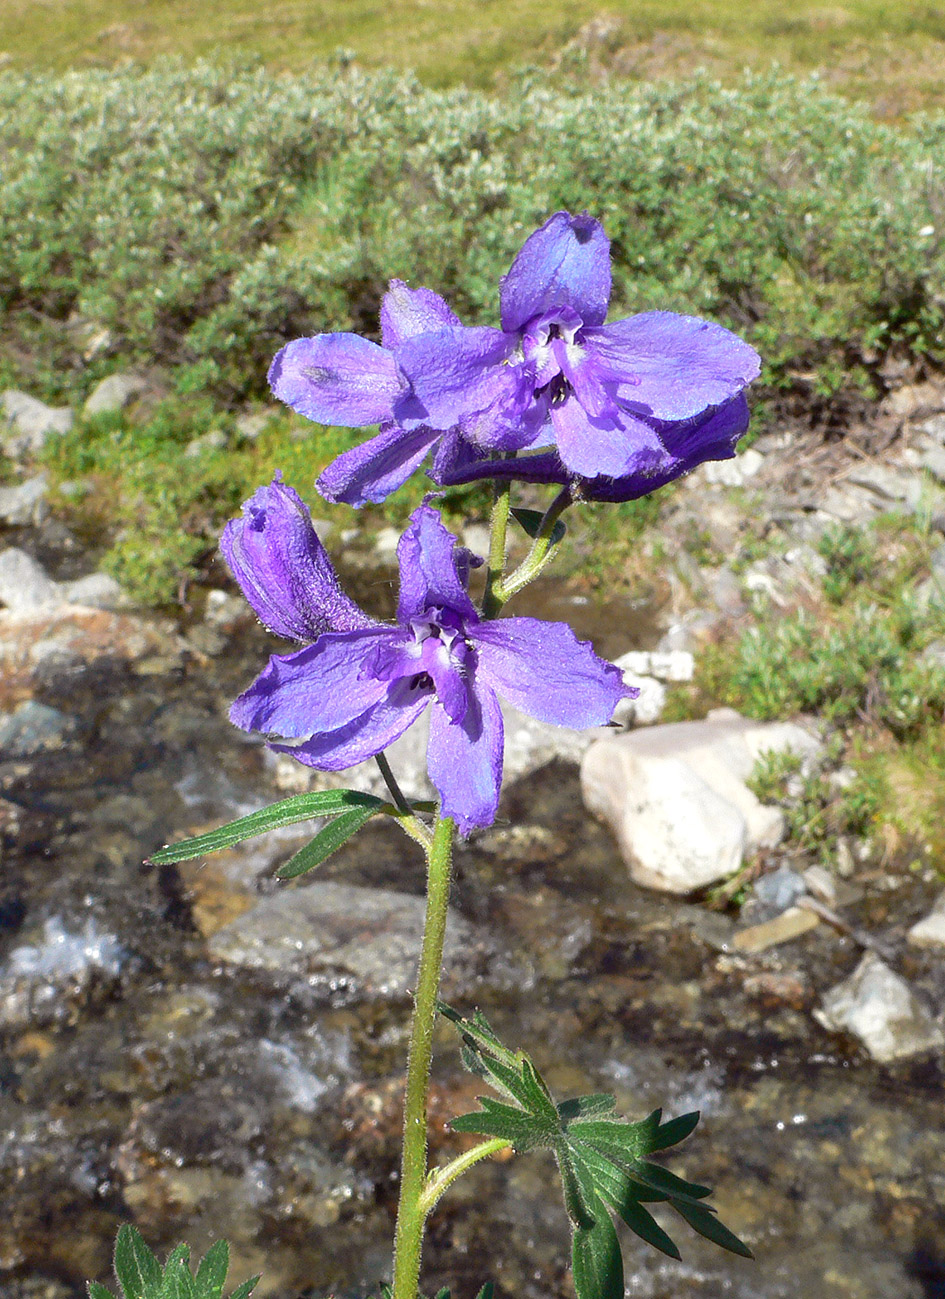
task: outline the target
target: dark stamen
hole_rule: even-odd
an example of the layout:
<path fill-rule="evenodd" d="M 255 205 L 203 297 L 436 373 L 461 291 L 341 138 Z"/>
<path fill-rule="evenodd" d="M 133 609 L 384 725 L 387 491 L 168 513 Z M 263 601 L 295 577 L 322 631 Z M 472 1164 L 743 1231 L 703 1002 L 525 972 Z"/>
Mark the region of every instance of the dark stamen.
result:
<path fill-rule="evenodd" d="M 573 391 L 572 386 L 563 374 L 559 372 L 544 386 L 536 390 L 534 396 L 538 398 L 547 394 L 551 407 L 558 407 L 565 403 Z"/>
<path fill-rule="evenodd" d="M 421 672 L 412 678 L 410 682 L 410 690 L 429 689 L 433 687 L 433 682 L 431 676 L 425 672 Z"/>

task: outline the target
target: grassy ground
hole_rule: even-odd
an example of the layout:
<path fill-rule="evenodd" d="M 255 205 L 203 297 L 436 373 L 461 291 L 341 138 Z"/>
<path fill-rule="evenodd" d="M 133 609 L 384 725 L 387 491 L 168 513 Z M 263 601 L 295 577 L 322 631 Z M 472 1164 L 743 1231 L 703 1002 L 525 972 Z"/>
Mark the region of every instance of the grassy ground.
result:
<path fill-rule="evenodd" d="M 230 52 L 262 56 L 272 67 L 299 70 L 344 48 L 367 66 L 413 67 L 427 84 L 491 86 L 500 74 L 521 63 L 571 63 L 586 56 L 593 71 L 610 70 L 641 78 L 682 74 L 702 65 L 725 77 L 747 65 L 766 66 L 774 59 L 793 71 L 820 69 L 833 85 L 873 102 L 879 115 L 890 117 L 923 105 L 945 103 L 945 9 L 930 3 L 889 3 L 885 0 L 848 0 L 843 4 L 795 3 L 787 12 L 781 0 L 540 0 L 277 0 L 266 7 L 252 0 L 148 0 L 4 0 L 0 8 L 0 58 L 18 68 L 107 65 L 129 57 L 146 61 L 159 54 L 178 53 L 186 58 Z"/>

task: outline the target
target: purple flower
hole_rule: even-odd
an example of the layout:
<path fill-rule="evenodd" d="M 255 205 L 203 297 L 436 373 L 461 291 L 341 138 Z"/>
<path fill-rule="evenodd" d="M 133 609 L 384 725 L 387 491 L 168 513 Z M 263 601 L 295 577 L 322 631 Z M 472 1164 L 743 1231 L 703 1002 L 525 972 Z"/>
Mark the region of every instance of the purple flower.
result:
<path fill-rule="evenodd" d="M 498 695 L 538 720 L 576 728 L 607 724 L 619 699 L 636 693 L 624 686 L 620 670 L 602 660 L 564 624 L 525 618 L 481 620 L 465 588 L 470 558 L 442 524 L 437 510 L 425 505 L 416 510 L 399 544 L 400 591 L 396 626 L 373 621 L 338 593 L 337 581 L 297 495 L 276 479 L 270 487 L 260 489 L 224 534 L 224 553 L 247 597 L 269 626 L 302 640 L 316 639 L 292 654 L 272 656 L 262 674 L 232 705 L 231 720 L 243 729 L 266 732 L 291 742 L 272 745 L 309 766 L 341 771 L 386 749 L 430 706 L 429 777 L 440 794 L 442 815 L 455 818 L 462 835 L 495 820 L 502 774 L 503 724 Z"/>
<path fill-rule="evenodd" d="M 556 451 L 541 451 L 515 458 L 493 459 L 454 434 L 446 435 L 435 461 L 432 476 L 440 486 L 453 486 L 481 479 L 510 479 L 535 483 L 569 485 L 575 499 L 615 502 L 633 500 L 648 494 L 687 473 L 705 461 L 733 458 L 738 441 L 748 428 L 749 410 L 744 396 L 739 395 L 721 407 L 709 410 L 689 421 L 654 427 L 664 447 L 662 460 L 643 469 L 617 477 L 582 478 L 569 471 Z"/>
<path fill-rule="evenodd" d="M 354 428 L 380 423 L 380 433 L 360 446 L 342 454 L 321 475 L 316 486 L 325 499 L 357 506 L 382 501 L 411 476 L 443 434 L 414 419 L 409 429 L 399 426 L 394 417 L 395 403 L 407 393 L 407 385 L 397 366 L 398 349 L 412 336 L 461 324 L 441 296 L 425 288 L 411 289 L 401 281 L 393 280 L 381 306 L 382 346 L 351 333 L 322 334 L 292 341 L 275 356 L 268 375 L 273 394 L 304 417 L 323 424 Z"/>
<path fill-rule="evenodd" d="M 508 451 L 554 443 L 560 463 L 572 477 L 622 479 L 663 473 L 672 457 L 666 443 L 676 426 L 692 428 L 694 422 L 735 399 L 760 371 L 756 351 L 724 327 L 690 316 L 657 310 L 605 324 L 611 286 L 609 243 L 600 224 L 590 216 L 558 212 L 527 239 L 500 285 L 501 329 L 466 328 L 454 323 L 412 334 L 397 350 L 397 365 L 411 386 L 394 401 L 395 416 L 405 429 L 422 426 L 445 431 L 455 429 L 475 447 Z"/>

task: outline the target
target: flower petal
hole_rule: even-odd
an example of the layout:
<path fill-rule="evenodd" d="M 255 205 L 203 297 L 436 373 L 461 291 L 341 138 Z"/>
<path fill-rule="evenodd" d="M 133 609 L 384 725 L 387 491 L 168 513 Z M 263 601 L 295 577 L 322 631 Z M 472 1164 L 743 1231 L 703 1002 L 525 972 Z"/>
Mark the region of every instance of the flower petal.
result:
<path fill-rule="evenodd" d="M 441 431 L 429 429 L 425 424 L 409 430 L 388 424 L 377 435 L 361 445 L 341 454 L 321 473 L 315 487 L 326 500 L 359 507 L 371 502 L 380 502 L 402 485 L 422 463 L 432 446 L 442 435 Z"/>
<path fill-rule="evenodd" d="M 278 472 L 270 485 L 259 488 L 244 505 L 242 517 L 228 522 L 220 541 L 221 551 L 242 592 L 265 626 L 278 635 L 309 642 L 328 630 L 347 631 L 372 625 L 372 621 L 342 592 L 335 570 L 312 525 L 309 511 L 295 491 L 283 483 Z"/>
<path fill-rule="evenodd" d="M 254 682 L 230 707 L 230 720 L 240 728 L 295 738 L 335 730 L 351 721 L 386 695 L 389 684 L 372 675 L 359 676 L 379 650 L 395 653 L 403 641 L 403 634 L 395 629 L 380 627 L 363 630 L 323 635 L 315 644 L 287 656 L 272 655 L 267 666 Z"/>
<path fill-rule="evenodd" d="M 394 418 L 405 425 L 424 423 L 441 430 L 453 427 L 465 416 L 488 410 L 506 393 L 510 395 L 517 389 L 518 380 L 504 363 L 514 350 L 516 341 L 494 328 L 444 328 L 406 339 L 397 352 L 397 361 L 411 388 L 395 403 Z"/>
<path fill-rule="evenodd" d="M 570 473 L 586 477 L 605 475 L 616 477 L 640 470 L 655 469 L 664 461 L 666 453 L 658 436 L 650 426 L 632 416 L 621 413 L 619 421 L 608 417 L 594 418 L 588 415 L 575 396 L 571 396 L 560 405 L 552 407 L 551 413 L 559 456 Z"/>
<path fill-rule="evenodd" d="M 535 316 L 564 307 L 574 308 L 586 325 L 599 326 L 605 320 L 611 289 L 609 242 L 601 224 L 586 213 L 576 216 L 562 211 L 555 214 L 527 239 L 500 285 L 501 322 L 504 332 L 518 332 Z"/>
<path fill-rule="evenodd" d="M 400 566 L 400 590 L 397 621 L 403 626 L 432 608 L 445 607 L 475 622 L 478 616 L 457 570 L 456 537 L 443 526 L 438 511 L 424 504 L 414 511 L 398 545 L 398 558 Z"/>
<path fill-rule="evenodd" d="M 523 617 L 482 622 L 470 633 L 478 654 L 478 680 L 489 685 L 515 707 L 541 721 L 577 729 L 608 724 L 618 701 L 628 695 L 620 669 L 598 657 L 589 642 L 579 641 L 569 625 Z"/>
<path fill-rule="evenodd" d="M 403 386 L 392 354 L 376 344 L 351 333 L 329 333 L 293 340 L 278 352 L 270 367 L 269 382 L 274 395 L 304 417 L 322 424 L 355 427 L 380 423 L 391 418 L 393 405 Z"/>
<path fill-rule="evenodd" d="M 381 332 L 383 346 L 388 349 L 396 349 L 407 339 L 416 335 L 453 326 L 461 326 L 461 322 L 442 297 L 433 291 L 424 287 L 412 289 L 401 280 L 393 279 L 382 301 L 380 314 Z"/>
<path fill-rule="evenodd" d="M 618 385 L 618 397 L 632 410 L 666 421 L 687 420 L 734 397 L 760 373 L 760 359 L 754 349 L 723 326 L 699 318 L 660 311 L 644 313 L 592 330 L 584 330 L 584 342 L 599 368 Z"/>
<path fill-rule="evenodd" d="M 489 686 L 473 682 L 470 689 L 468 706 L 462 722 L 451 722 L 444 709 L 437 702 L 432 707 L 428 759 L 428 775 L 440 795 L 442 815 L 454 818 L 461 835 L 465 837 L 475 828 L 489 825 L 495 820 L 501 784 L 503 760 L 503 719 L 497 698 Z"/>
<path fill-rule="evenodd" d="M 409 689 L 401 680 L 391 685 L 386 696 L 350 722 L 334 731 L 317 734 L 297 745 L 269 744 L 274 751 L 288 754 L 304 764 L 323 770 L 343 770 L 380 753 L 402 735 L 416 720 L 430 702 L 430 690 L 415 690 L 408 693 Z"/>

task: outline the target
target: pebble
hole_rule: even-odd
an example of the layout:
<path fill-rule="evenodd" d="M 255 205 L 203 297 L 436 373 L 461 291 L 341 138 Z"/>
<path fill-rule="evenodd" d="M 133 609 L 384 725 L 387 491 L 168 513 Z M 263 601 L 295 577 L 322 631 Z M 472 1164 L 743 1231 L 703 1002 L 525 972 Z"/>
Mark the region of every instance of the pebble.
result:
<path fill-rule="evenodd" d="M 613 661 L 615 665 L 625 671 L 641 676 L 647 676 L 670 682 L 688 682 L 694 678 L 695 662 L 692 652 L 685 650 L 655 650 L 653 651 L 629 651 Z"/>
<path fill-rule="evenodd" d="M 66 738 L 75 728 L 75 719 L 52 707 L 35 700 L 30 700 L 23 703 L 11 713 L 0 713 L 0 756 L 6 759 L 31 757 L 41 753 L 61 748 Z"/>
<path fill-rule="evenodd" d="M 945 1035 L 904 979 L 887 966 L 874 951 L 866 953 L 851 976 L 824 995 L 822 1008 L 814 1011 L 815 1018 L 826 1028 L 833 1031 L 848 1031 L 858 1038 L 873 1058 L 883 1064 L 943 1048 Z"/>
<path fill-rule="evenodd" d="M 227 444 L 227 434 L 218 428 L 204 433 L 187 444 L 184 454 L 189 457 L 197 457 L 205 453 L 224 449 Z"/>
<path fill-rule="evenodd" d="M 750 448 L 732 459 L 706 462 L 702 468 L 705 481 L 711 485 L 731 487 L 740 487 L 760 470 L 764 462 L 764 456 L 754 448 Z"/>
<path fill-rule="evenodd" d="M 45 474 L 40 474 L 15 486 L 0 487 L 0 523 L 10 526 L 40 525 L 48 513 L 48 483 Z"/>
<path fill-rule="evenodd" d="M 0 398 L 0 402 L 8 428 L 3 440 L 4 449 L 7 455 L 15 459 L 34 456 L 42 450 L 51 436 L 64 435 L 70 431 L 73 423 L 73 414 L 69 407 L 52 407 L 25 393 L 11 389 L 5 391 Z"/>
<path fill-rule="evenodd" d="M 120 372 L 108 376 L 99 381 L 92 390 L 83 406 L 83 415 L 89 417 L 120 411 L 148 387 L 147 380 L 140 376 Z"/>
<path fill-rule="evenodd" d="M 0 552 L 0 600 L 14 616 L 27 615 L 65 603 L 65 598 L 58 584 L 49 578 L 38 561 L 21 549 L 12 547 Z"/>
<path fill-rule="evenodd" d="M 819 923 L 818 917 L 810 911 L 796 906 L 791 906 L 772 919 L 737 930 L 732 939 L 733 949 L 746 954 L 757 954 L 771 947 L 791 941 L 816 928 Z"/>
<path fill-rule="evenodd" d="M 929 914 L 910 928 L 907 935 L 907 940 L 910 945 L 921 948 L 945 948 L 945 891 L 938 898 Z"/>

